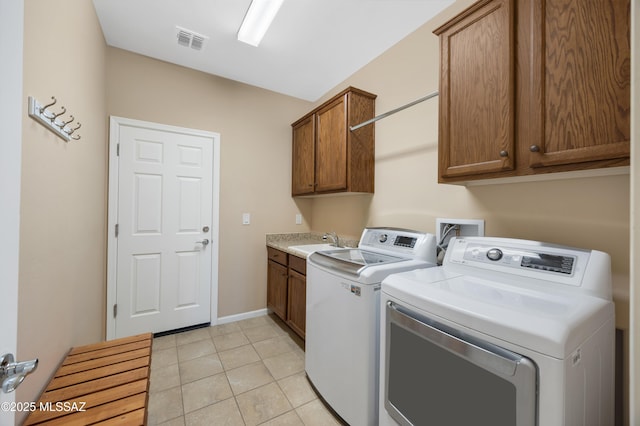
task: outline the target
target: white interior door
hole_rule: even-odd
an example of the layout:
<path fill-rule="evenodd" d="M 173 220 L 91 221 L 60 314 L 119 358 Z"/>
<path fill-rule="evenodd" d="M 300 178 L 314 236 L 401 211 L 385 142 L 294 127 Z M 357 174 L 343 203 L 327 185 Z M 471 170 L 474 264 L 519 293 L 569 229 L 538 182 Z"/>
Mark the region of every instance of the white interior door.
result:
<path fill-rule="evenodd" d="M 9 353 L 19 356 L 17 349 L 19 249 L 20 185 L 21 172 L 22 78 L 23 2 L 15 1 L 10 2 L 0 1 L 0 55 L 3 59 L 3 65 L 0 70 L 0 126 L 3 130 L 3 138 L 0 150 L 0 301 L 0 356 Z M 0 409 L 0 425 L 13 425 L 15 421 L 15 412 L 9 409 Z M 0 404 L 10 403 L 15 400 L 15 393 L 5 394 L 0 391 Z"/>
<path fill-rule="evenodd" d="M 115 329 L 112 337 L 121 337 L 146 332 L 162 332 L 212 322 L 212 289 L 217 270 L 217 204 L 214 200 L 214 148 L 220 137 L 212 133 L 116 118 L 112 118 L 112 147 L 115 143 L 117 166 L 117 193 L 110 202 L 110 209 L 117 209 L 112 241 L 117 247 L 114 258 L 116 264 L 114 272 L 115 288 L 115 308 L 108 309 L 114 317 Z"/>

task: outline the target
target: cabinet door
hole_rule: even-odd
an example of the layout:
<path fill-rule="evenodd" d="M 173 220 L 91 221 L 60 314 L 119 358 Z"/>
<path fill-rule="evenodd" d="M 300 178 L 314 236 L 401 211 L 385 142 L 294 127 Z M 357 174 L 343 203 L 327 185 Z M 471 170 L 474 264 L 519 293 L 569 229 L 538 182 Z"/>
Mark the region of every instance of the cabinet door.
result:
<path fill-rule="evenodd" d="M 441 50 L 439 153 L 439 172 L 441 179 L 469 175 L 512 170 L 515 164 L 515 57 L 514 8 L 512 0 L 486 0 L 479 2 L 434 32 L 440 36 Z"/>
<path fill-rule="evenodd" d="M 290 270 L 288 294 L 288 313 L 287 324 L 299 335 L 303 338 L 305 337 L 306 307 L 306 277 L 296 271 Z"/>
<path fill-rule="evenodd" d="M 267 300 L 267 306 L 279 317 L 286 322 L 287 296 L 287 286 L 288 276 L 287 267 L 286 267 L 269 259 L 268 264 Z"/>
<path fill-rule="evenodd" d="M 346 131 L 347 109 L 346 105 L 347 95 L 345 94 L 327 105 L 316 113 L 316 163 L 315 167 L 316 181 L 316 192 L 322 192 L 343 190 L 347 189 L 347 142 Z"/>
<path fill-rule="evenodd" d="M 310 194 L 314 192 L 315 176 L 315 143 L 314 139 L 315 131 L 315 117 L 313 114 L 294 124 L 293 128 L 292 163 L 292 196 Z"/>
<path fill-rule="evenodd" d="M 529 166 L 535 167 L 628 157 L 630 152 L 630 45 L 629 0 L 528 0 L 523 3 L 531 21 L 522 24 L 531 26 L 533 52 L 531 65 L 524 63 L 524 70 L 530 70 L 528 81 L 530 93 L 531 123 L 530 132 L 523 134 L 523 138 L 531 137 L 525 147 L 524 153 L 529 155 Z"/>

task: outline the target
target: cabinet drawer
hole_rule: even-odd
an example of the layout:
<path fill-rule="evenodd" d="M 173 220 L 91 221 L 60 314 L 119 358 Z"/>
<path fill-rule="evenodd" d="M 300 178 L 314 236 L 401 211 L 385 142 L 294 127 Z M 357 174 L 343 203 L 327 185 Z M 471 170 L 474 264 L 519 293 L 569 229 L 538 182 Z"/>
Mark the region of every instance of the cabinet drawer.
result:
<path fill-rule="evenodd" d="M 285 266 L 289 265 L 288 264 L 288 254 L 280 250 L 272 248 L 273 247 L 267 247 L 268 253 L 268 259 L 276 262 Z"/>
<path fill-rule="evenodd" d="M 303 258 L 291 255 L 290 257 L 289 255 L 289 267 L 297 272 L 301 274 L 306 275 L 306 258 Z"/>

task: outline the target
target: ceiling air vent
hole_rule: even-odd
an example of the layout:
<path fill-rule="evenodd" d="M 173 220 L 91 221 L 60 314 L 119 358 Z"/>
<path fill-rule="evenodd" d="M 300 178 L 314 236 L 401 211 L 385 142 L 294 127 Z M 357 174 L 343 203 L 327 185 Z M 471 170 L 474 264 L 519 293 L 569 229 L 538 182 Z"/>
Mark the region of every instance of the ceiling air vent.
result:
<path fill-rule="evenodd" d="M 186 47 L 190 47 L 195 50 L 202 50 L 205 40 L 209 38 L 190 30 L 177 26 L 176 25 L 177 33 L 177 41 L 179 45 Z"/>

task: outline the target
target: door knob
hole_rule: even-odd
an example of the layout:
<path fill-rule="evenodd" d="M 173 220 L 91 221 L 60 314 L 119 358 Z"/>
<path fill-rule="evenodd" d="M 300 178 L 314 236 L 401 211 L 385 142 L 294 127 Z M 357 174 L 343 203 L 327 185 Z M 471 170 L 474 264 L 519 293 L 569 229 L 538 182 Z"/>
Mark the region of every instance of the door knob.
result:
<path fill-rule="evenodd" d="M 4 354 L 0 359 L 0 380 L 2 384 L 2 391 L 5 393 L 13 392 L 22 382 L 26 376 L 34 371 L 37 367 L 38 363 L 38 359 L 22 362 L 15 362 L 13 354 Z"/>
<path fill-rule="evenodd" d="M 209 243 L 209 239 L 204 239 L 200 241 L 196 241 L 196 243 L 202 244 L 203 246 L 207 246 Z"/>

